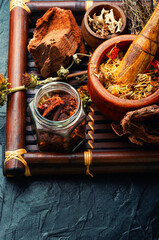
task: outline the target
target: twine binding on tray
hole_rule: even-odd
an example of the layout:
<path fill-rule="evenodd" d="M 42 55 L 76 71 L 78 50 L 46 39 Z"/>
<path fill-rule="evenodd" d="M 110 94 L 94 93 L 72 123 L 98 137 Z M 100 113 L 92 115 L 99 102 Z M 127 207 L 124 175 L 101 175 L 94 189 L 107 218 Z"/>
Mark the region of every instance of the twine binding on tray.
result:
<path fill-rule="evenodd" d="M 94 117 L 93 119 L 94 114 L 94 110 L 92 106 L 89 107 L 90 110 L 88 114 L 89 119 L 90 119 L 88 123 L 88 125 L 90 128 L 89 132 L 88 130 L 88 135 L 90 138 L 90 140 L 88 140 L 88 144 L 92 150 L 93 148 L 94 150 L 93 142 L 94 144 L 94 136 L 93 138 L 94 130 Z M 91 175 L 89 176 L 94 177 L 90 172 L 90 166 L 92 163 L 92 151 L 89 149 L 88 151 L 84 151 L 84 164 L 86 167 L 86 175 Z"/>
<path fill-rule="evenodd" d="M 92 148 L 90 149 L 94 149 L 93 142 L 94 144 L 94 136 L 93 138 L 94 130 L 94 117 L 93 119 L 94 114 L 94 110 L 92 106 L 90 106 L 90 111 L 88 115 L 88 116 L 90 120 L 88 123 L 88 127 L 89 126 L 91 130 L 89 132 L 88 130 L 88 135 L 90 138 L 90 140 L 88 140 L 88 145 Z"/>
<path fill-rule="evenodd" d="M 25 176 L 31 176 L 31 174 L 27 163 L 23 157 L 22 158 L 22 154 L 26 153 L 28 152 L 24 149 L 17 149 L 19 150 L 11 151 L 6 151 L 5 154 L 5 159 L 4 163 L 5 163 L 12 159 L 15 159 L 23 163 L 25 167 Z"/>
<path fill-rule="evenodd" d="M 89 176 L 94 177 L 93 174 L 90 173 L 90 166 L 92 163 L 92 153 L 89 149 L 88 151 L 84 151 L 84 164 L 86 167 L 86 175 L 91 175 Z"/>
<path fill-rule="evenodd" d="M 85 1 L 85 11 L 86 11 L 93 5 L 93 1 Z"/>
<path fill-rule="evenodd" d="M 10 11 L 14 9 L 16 7 L 20 7 L 24 9 L 30 14 L 31 12 L 29 8 L 29 7 L 25 4 L 31 0 L 11 0 L 10 3 Z"/>

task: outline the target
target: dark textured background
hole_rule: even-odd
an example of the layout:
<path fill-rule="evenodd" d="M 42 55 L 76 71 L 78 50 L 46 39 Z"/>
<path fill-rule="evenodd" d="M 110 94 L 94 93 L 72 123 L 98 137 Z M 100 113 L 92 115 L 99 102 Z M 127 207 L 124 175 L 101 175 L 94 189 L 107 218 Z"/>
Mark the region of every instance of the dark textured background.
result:
<path fill-rule="evenodd" d="M 109 175 L 95 176 L 93 179 L 86 176 L 56 177 L 20 179 L 8 179 L 3 176 L 2 166 L 4 159 L 5 137 L 5 123 L 6 109 L 0 108 L 0 207 L 0 240 L 102 240 L 159 240 L 159 180 L 158 175 L 127 174 L 123 175 Z M 0 0 L 0 72 L 7 76 L 9 20 L 9 0 Z"/>

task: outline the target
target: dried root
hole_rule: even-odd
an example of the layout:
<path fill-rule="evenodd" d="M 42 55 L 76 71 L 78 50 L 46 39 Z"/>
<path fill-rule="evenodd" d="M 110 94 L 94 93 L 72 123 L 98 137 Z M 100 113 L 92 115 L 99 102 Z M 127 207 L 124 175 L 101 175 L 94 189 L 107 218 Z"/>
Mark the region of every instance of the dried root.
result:
<path fill-rule="evenodd" d="M 122 136 L 126 134 L 131 142 L 133 143 L 141 146 L 146 144 L 157 145 L 159 144 L 159 127 L 158 123 L 159 119 L 159 106 L 157 105 L 152 105 L 143 108 L 128 112 L 123 118 L 120 123 L 112 123 L 111 126 L 114 131 L 117 135 Z"/>

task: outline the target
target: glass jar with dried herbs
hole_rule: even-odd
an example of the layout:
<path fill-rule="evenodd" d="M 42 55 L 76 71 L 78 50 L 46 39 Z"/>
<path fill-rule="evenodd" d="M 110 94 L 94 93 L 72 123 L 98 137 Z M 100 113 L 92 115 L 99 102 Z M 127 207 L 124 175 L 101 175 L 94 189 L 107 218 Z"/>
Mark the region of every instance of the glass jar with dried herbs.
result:
<path fill-rule="evenodd" d="M 30 112 L 35 126 L 38 140 L 39 149 L 40 151 L 65 152 L 73 151 L 84 141 L 86 133 L 86 116 L 82 106 L 82 103 L 78 93 L 75 88 L 68 84 L 63 82 L 54 82 L 45 85 L 38 90 L 33 100 L 29 105 Z"/>

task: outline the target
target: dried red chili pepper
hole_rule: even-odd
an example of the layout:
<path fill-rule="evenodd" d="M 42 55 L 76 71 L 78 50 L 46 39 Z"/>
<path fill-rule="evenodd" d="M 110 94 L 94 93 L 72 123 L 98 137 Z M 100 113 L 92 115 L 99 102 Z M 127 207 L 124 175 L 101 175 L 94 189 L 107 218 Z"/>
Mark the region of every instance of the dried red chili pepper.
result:
<path fill-rule="evenodd" d="M 113 60 L 117 58 L 119 52 L 119 48 L 116 47 L 116 46 L 106 55 L 109 59 Z"/>
<path fill-rule="evenodd" d="M 159 62 L 157 60 L 153 60 L 155 61 L 151 62 L 151 65 L 155 68 L 157 69 L 159 65 Z"/>

